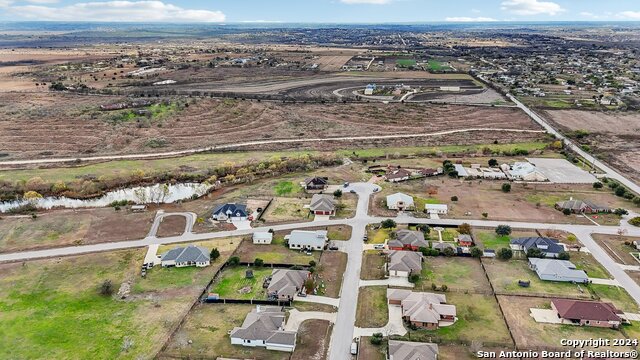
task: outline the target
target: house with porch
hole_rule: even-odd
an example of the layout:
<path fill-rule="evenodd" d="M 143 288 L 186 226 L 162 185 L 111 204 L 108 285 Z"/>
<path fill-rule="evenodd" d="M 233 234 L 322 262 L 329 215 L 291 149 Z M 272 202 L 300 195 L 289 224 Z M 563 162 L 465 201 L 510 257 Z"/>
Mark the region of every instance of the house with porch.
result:
<path fill-rule="evenodd" d="M 336 207 L 333 195 L 325 194 L 314 194 L 311 200 L 310 208 L 310 212 L 315 215 L 335 215 Z"/>
<path fill-rule="evenodd" d="M 267 294 L 269 299 L 282 300 L 286 301 L 289 300 L 293 300 L 296 295 L 304 290 L 304 283 L 310 276 L 310 272 L 305 270 L 278 269 L 274 269 L 270 277 L 267 287 Z"/>
<path fill-rule="evenodd" d="M 387 289 L 387 295 L 388 303 L 392 305 L 400 305 L 402 310 L 402 319 L 418 328 L 434 330 L 444 326 L 452 325 L 456 320 L 456 307 L 446 303 L 446 296 L 441 294 L 422 292 L 415 292 L 403 289 Z"/>
<path fill-rule="evenodd" d="M 285 240 L 287 240 L 290 249 L 301 250 L 312 250 L 320 251 L 324 249 L 327 243 L 328 239 L 328 232 L 325 230 L 308 231 L 304 230 L 293 230 L 289 235 L 285 236 Z"/>
<path fill-rule="evenodd" d="M 551 302 L 551 308 L 556 312 L 559 319 L 561 319 L 562 324 L 568 324 L 582 326 L 600 327 L 607 328 L 618 329 L 622 323 L 627 322 L 624 312 L 616 308 L 613 304 L 608 302 L 588 301 L 568 299 L 553 299 Z"/>
<path fill-rule="evenodd" d="M 233 203 L 226 203 L 218 206 L 213 209 L 211 219 L 218 221 L 225 221 L 229 222 L 234 221 L 244 221 L 248 219 L 248 213 L 246 205 Z"/>

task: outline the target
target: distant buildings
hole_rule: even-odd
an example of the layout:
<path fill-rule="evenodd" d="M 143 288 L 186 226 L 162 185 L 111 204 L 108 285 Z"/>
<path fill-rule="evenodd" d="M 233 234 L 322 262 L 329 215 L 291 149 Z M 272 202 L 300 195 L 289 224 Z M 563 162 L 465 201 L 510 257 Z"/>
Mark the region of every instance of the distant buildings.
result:
<path fill-rule="evenodd" d="M 559 319 L 561 319 L 563 324 L 569 324 L 583 326 L 599 327 L 617 329 L 624 322 L 626 322 L 623 311 L 619 310 L 611 303 L 588 301 L 573 300 L 567 299 L 553 299 L 551 302 L 551 307 L 556 312 Z"/>
<path fill-rule="evenodd" d="M 510 166 L 506 164 L 501 165 L 501 168 L 507 176 L 514 180 L 523 181 L 548 181 L 547 177 L 541 172 L 532 164 L 528 162 L 517 162 Z"/>
<path fill-rule="evenodd" d="M 328 185 L 328 177 L 312 177 L 314 178 L 309 178 L 304 180 L 304 186 L 305 190 L 309 191 L 313 191 L 322 190 L 326 189 Z"/>
<path fill-rule="evenodd" d="M 445 215 L 448 213 L 448 205 L 444 204 L 425 204 L 425 210 L 428 214 L 432 214 Z"/>
<path fill-rule="evenodd" d="M 605 206 L 601 206 L 589 201 L 576 200 L 570 199 L 570 200 L 558 202 L 555 204 L 555 208 L 562 211 L 569 210 L 570 212 L 578 214 L 583 213 L 591 214 L 594 213 L 606 213 L 611 212 L 611 209 Z"/>

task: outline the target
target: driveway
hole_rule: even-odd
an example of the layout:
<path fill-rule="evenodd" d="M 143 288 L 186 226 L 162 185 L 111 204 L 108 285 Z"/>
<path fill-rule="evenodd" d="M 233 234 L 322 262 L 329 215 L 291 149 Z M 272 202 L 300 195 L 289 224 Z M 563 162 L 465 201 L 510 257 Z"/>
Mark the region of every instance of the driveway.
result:
<path fill-rule="evenodd" d="M 285 325 L 285 331 L 297 331 L 301 323 L 307 320 L 315 319 L 326 320 L 332 323 L 335 323 L 337 313 L 318 312 L 314 311 L 310 312 L 301 312 L 296 309 L 289 310 L 289 317 Z"/>
<path fill-rule="evenodd" d="M 594 284 L 606 285 L 615 286 L 620 286 L 620 284 L 614 279 L 593 278 L 587 278 Z"/>
<path fill-rule="evenodd" d="M 357 337 L 367 336 L 371 336 L 375 333 L 381 333 L 386 336 L 393 335 L 405 335 L 407 331 L 403 324 L 401 307 L 397 305 L 389 305 L 389 318 L 388 322 L 384 327 L 380 328 L 354 328 L 354 336 Z"/>
<path fill-rule="evenodd" d="M 251 229 L 251 221 L 247 220 L 242 221 L 236 220 L 235 220 L 231 223 L 239 230 L 247 230 Z"/>
<path fill-rule="evenodd" d="M 401 277 L 390 277 L 386 279 L 376 280 L 360 280 L 359 287 L 374 286 L 385 286 L 404 287 L 408 287 L 413 288 L 415 285 L 409 282 L 407 278 Z"/>
<path fill-rule="evenodd" d="M 310 295 L 305 296 L 307 297 L 303 297 L 297 296 L 295 297 L 294 301 L 324 304 L 333 306 L 338 307 L 339 305 L 340 299 L 338 298 L 333 298 L 322 296 Z"/>

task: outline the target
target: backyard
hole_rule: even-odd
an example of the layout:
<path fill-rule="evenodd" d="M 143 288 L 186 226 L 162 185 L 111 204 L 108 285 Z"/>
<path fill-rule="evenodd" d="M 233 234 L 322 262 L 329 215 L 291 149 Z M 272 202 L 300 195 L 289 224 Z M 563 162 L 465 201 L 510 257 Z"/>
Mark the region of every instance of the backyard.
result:
<path fill-rule="evenodd" d="M 233 266 L 225 268 L 220 276 L 211 287 L 210 292 L 218 294 L 220 298 L 235 299 L 266 299 L 266 290 L 262 287 L 264 279 L 271 275 L 272 268 L 264 268 L 240 266 Z M 246 274 L 249 269 L 253 272 L 253 277 L 247 278 Z"/>
<path fill-rule="evenodd" d="M 243 239 L 236 253 L 240 258 L 240 262 L 254 262 L 255 258 L 260 258 L 267 264 L 279 264 L 308 265 L 311 260 L 318 261 L 321 252 L 315 251 L 310 256 L 303 252 L 289 249 L 285 244 L 284 233 L 275 233 L 271 244 L 254 244 L 251 238 Z"/>
<path fill-rule="evenodd" d="M 431 291 L 431 284 L 435 284 L 439 287 L 445 285 L 452 290 L 487 293 L 491 293 L 491 288 L 482 268 L 480 264 L 479 260 L 471 258 L 453 257 L 426 257 L 423 266 L 419 281 L 416 285 L 416 290 L 425 291 Z"/>
<path fill-rule="evenodd" d="M 309 205 L 310 201 L 309 199 L 278 197 L 273 199 L 273 201 L 264 214 L 262 218 L 265 222 L 270 223 L 287 222 L 311 220 L 312 218 L 308 208 L 305 208 L 305 205 Z"/>

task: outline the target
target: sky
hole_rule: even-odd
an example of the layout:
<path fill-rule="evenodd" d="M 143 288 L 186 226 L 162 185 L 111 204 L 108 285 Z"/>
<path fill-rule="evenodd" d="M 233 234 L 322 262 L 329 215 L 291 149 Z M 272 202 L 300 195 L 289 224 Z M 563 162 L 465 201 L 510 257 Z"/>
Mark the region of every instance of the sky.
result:
<path fill-rule="evenodd" d="M 640 21 L 640 0 L 454 0 L 450 1 L 436 0 L 0 0 L 0 20 L 9 21 L 96 21 L 225 23 L 248 22 L 341 23 L 392 23 L 415 22 L 473 22 L 528 21 Z"/>

